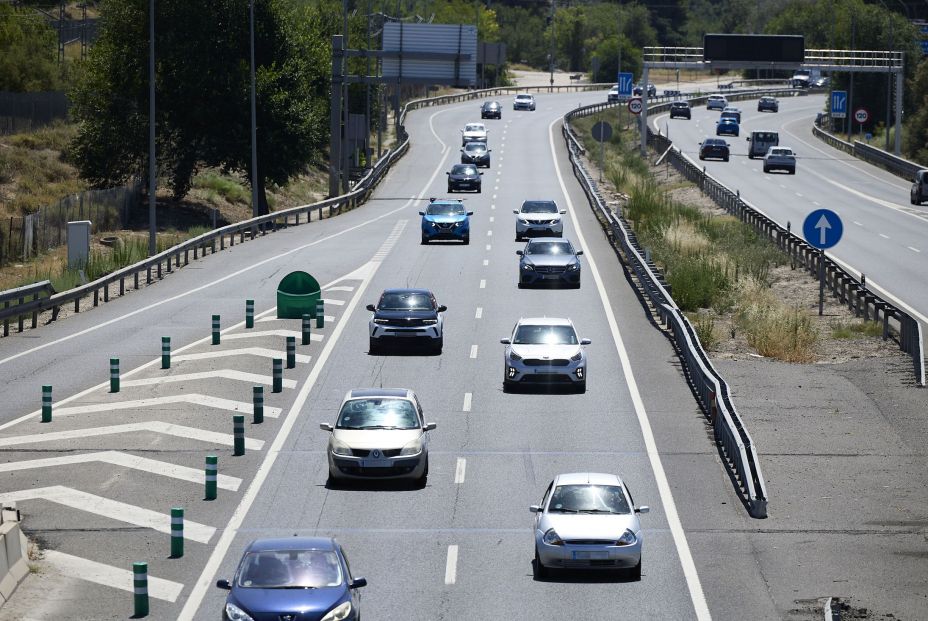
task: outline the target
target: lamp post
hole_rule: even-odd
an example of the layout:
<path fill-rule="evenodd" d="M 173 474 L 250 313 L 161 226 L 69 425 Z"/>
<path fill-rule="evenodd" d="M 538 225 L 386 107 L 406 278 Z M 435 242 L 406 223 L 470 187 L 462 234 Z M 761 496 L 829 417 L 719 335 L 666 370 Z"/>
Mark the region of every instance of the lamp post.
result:
<path fill-rule="evenodd" d="M 156 232 L 156 200 L 157 178 L 155 144 L 155 64 L 154 60 L 155 46 L 154 36 L 155 30 L 154 20 L 155 16 L 155 0 L 150 0 L 149 7 L 149 36 L 150 40 L 149 51 L 149 257 L 157 253 Z"/>
<path fill-rule="evenodd" d="M 550 50 L 549 56 L 550 86 L 553 87 L 554 83 L 553 75 L 554 69 L 554 57 L 555 35 L 555 0 L 551 0 L 551 14 L 550 18 L 551 28 L 551 33 L 549 50 Z"/>
<path fill-rule="evenodd" d="M 262 214 L 258 198 L 257 144 L 256 143 L 256 93 L 255 60 L 254 15 L 254 0 L 250 0 L 249 4 L 250 22 L 250 102 L 251 128 L 251 175 L 252 197 L 252 209 L 254 218 Z"/>

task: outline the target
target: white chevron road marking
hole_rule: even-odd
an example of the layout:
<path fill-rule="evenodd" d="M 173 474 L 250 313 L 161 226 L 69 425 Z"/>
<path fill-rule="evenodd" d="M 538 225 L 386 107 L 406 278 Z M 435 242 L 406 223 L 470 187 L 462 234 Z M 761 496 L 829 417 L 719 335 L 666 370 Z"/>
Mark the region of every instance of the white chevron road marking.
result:
<path fill-rule="evenodd" d="M 253 338 L 277 336 L 283 337 L 292 336 L 301 339 L 302 335 L 301 331 L 281 329 L 274 329 L 276 330 L 249 331 L 238 333 L 226 334 L 222 336 L 222 340 L 235 340 Z M 320 334 L 312 331 L 311 336 L 311 341 L 322 341 L 324 337 Z"/>
<path fill-rule="evenodd" d="M 205 360 L 224 357 L 245 356 L 255 356 L 273 359 L 274 358 L 286 358 L 286 351 L 255 347 L 249 347 L 236 349 L 213 351 L 189 354 L 184 354 L 172 357 L 172 362 L 177 361 L 186 361 Z M 296 362 L 303 363 L 309 363 L 311 360 L 311 356 L 303 354 L 296 354 Z"/>
<path fill-rule="evenodd" d="M 75 406 L 59 407 L 54 408 L 54 417 L 127 409 L 133 409 L 180 403 L 187 403 L 234 412 L 248 413 L 253 411 L 253 403 L 237 401 L 195 393 L 181 395 L 172 395 L 161 397 L 105 403 L 98 403 Z M 264 415 L 271 418 L 278 418 L 281 413 L 281 408 L 264 405 Z"/>
<path fill-rule="evenodd" d="M 257 384 L 273 385 L 272 376 L 250 373 L 229 369 L 218 370 L 149 378 L 122 381 L 122 387 L 154 385 L 220 378 L 241 381 L 251 384 Z M 296 380 L 282 379 L 282 386 L 286 388 L 295 388 Z"/>
<path fill-rule="evenodd" d="M 26 444 L 78 439 L 108 435 L 148 431 L 196 440 L 211 444 L 218 444 L 228 446 L 234 445 L 234 435 L 205 430 L 157 421 L 143 422 L 45 433 L 41 434 L 33 434 L 0 438 L 0 447 L 14 446 Z M 246 449 L 260 450 L 264 446 L 264 441 L 245 437 L 245 443 Z"/>
<path fill-rule="evenodd" d="M 134 593 L 133 571 L 116 567 L 54 550 L 47 549 L 43 551 L 44 561 L 56 569 L 61 574 L 71 578 L 78 579 Z M 150 597 L 170 602 L 176 602 L 183 588 L 183 584 L 148 575 L 148 593 Z"/>

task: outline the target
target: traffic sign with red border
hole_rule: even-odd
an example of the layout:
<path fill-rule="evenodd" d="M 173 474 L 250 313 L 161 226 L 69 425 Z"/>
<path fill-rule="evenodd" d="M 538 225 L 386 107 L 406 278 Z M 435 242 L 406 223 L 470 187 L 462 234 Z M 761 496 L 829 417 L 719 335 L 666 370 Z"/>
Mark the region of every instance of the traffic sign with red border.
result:
<path fill-rule="evenodd" d="M 642 112 L 643 108 L 642 99 L 637 97 L 629 99 L 627 106 L 629 111 L 633 114 L 638 115 Z"/>
<path fill-rule="evenodd" d="M 859 123 L 862 124 L 867 122 L 870 116 L 869 111 L 865 108 L 859 108 L 855 109 L 854 114 L 854 120 Z"/>

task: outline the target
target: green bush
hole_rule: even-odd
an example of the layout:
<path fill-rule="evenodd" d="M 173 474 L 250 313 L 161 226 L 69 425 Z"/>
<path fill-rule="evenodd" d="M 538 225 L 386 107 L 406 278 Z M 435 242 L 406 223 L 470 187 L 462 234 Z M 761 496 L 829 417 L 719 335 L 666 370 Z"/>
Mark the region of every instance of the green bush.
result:
<path fill-rule="evenodd" d="M 193 181 L 193 187 L 212 191 L 214 192 L 230 203 L 250 204 L 251 198 L 250 190 L 231 177 L 225 176 L 209 171 L 197 175 Z"/>

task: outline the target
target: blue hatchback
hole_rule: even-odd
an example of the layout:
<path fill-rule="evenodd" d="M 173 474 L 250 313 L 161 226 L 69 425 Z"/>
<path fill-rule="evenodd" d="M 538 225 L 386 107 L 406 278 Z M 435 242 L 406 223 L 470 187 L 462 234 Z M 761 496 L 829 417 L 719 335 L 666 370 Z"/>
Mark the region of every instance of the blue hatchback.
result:
<path fill-rule="evenodd" d="M 353 621 L 359 618 L 360 593 L 356 590 L 368 584 L 364 578 L 352 578 L 342 547 L 333 538 L 313 537 L 295 537 L 290 538 L 254 540 L 246 549 L 232 581 L 224 579 L 217 581 L 217 587 L 229 590 L 222 618 L 226 621 L 279 621 L 283 619 L 298 619 L 302 621 Z"/>
<path fill-rule="evenodd" d="M 739 136 L 740 128 L 738 123 L 732 117 L 723 117 L 717 122 L 716 129 L 716 136 L 724 135 Z"/>
<path fill-rule="evenodd" d="M 470 234 L 470 217 L 474 212 L 466 211 L 461 200 L 431 198 L 427 210 L 418 214 L 422 216 L 421 225 L 421 244 L 427 244 L 433 240 L 445 239 L 450 240 L 459 240 L 465 245 L 469 244 Z"/>

